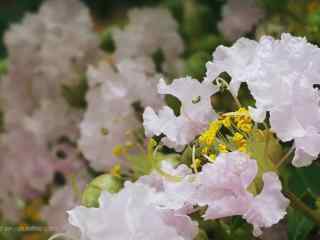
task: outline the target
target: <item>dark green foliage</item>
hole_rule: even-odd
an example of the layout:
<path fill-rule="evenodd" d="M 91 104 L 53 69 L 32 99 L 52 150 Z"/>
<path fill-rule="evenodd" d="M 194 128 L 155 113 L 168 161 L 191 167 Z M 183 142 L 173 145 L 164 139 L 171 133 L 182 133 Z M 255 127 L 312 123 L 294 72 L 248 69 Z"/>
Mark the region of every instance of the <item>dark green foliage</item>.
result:
<path fill-rule="evenodd" d="M 314 228 L 315 224 L 309 219 L 296 209 L 290 208 L 288 212 L 288 240 L 302 240 L 309 239 L 308 236 L 309 236 L 312 229 Z"/>
<path fill-rule="evenodd" d="M 186 64 L 186 74 L 198 79 L 202 79 L 204 77 L 205 73 L 205 64 L 210 60 L 211 56 L 208 52 L 206 52 L 202 51 L 204 52 L 197 52 L 195 53 L 187 59 Z"/>

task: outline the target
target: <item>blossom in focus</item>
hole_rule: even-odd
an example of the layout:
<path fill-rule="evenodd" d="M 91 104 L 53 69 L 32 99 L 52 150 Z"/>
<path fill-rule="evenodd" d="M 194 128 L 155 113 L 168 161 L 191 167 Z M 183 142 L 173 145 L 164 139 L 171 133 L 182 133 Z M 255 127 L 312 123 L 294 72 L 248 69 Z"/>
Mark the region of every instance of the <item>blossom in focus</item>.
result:
<path fill-rule="evenodd" d="M 158 85 L 158 92 L 161 94 L 168 94 L 176 97 L 181 103 L 180 115 L 176 117 L 172 109 L 166 106 L 161 109 L 157 115 L 153 109 L 149 107 L 147 107 L 143 115 L 144 121 L 143 125 L 147 136 L 159 135 L 164 134 L 166 137 L 161 140 L 166 145 L 174 148 L 179 151 L 187 144 L 189 143 L 208 126 L 209 121 L 214 119 L 217 117 L 211 105 L 211 96 L 218 91 L 218 87 L 208 82 L 203 82 L 201 83 L 197 80 L 190 77 L 176 79 L 170 85 L 167 85 L 162 78 Z"/>
<path fill-rule="evenodd" d="M 285 142 L 295 140 L 296 153 L 293 162 L 294 166 L 305 166 L 311 164 L 312 160 L 316 159 L 319 152 L 320 142 L 320 110 L 318 105 L 319 99 L 319 95 L 318 90 L 314 88 L 314 84 L 319 84 L 319 71 L 317 64 L 320 58 L 320 48 L 307 42 L 305 38 L 295 37 L 289 34 L 282 34 L 281 39 L 277 40 L 270 37 L 264 37 L 258 42 L 243 38 L 239 40 L 230 48 L 219 46 L 213 55 L 214 60 L 207 65 L 207 80 L 215 79 L 222 72 L 227 72 L 232 78 L 230 85 L 230 89 L 234 95 L 237 95 L 241 82 L 247 83 L 249 89 L 256 102 L 255 108 L 250 108 L 251 115 L 255 121 L 260 122 L 264 120 L 267 111 L 270 113 L 270 120 L 271 128 L 277 135 L 279 139 Z"/>
<path fill-rule="evenodd" d="M 155 203 L 164 209 L 168 209 L 173 210 L 180 213 L 188 213 L 192 212 L 193 206 L 194 203 L 192 199 L 194 195 L 196 188 L 196 184 L 194 183 L 195 177 L 190 168 L 183 164 L 181 164 L 175 167 L 171 162 L 164 160 L 161 163 L 161 169 L 165 175 L 160 175 L 162 174 L 154 170 L 151 174 L 140 177 L 138 180 L 139 183 L 142 183 L 156 189 L 157 194 L 155 198 Z"/>
<path fill-rule="evenodd" d="M 202 170 L 199 174 L 199 183 L 195 197 L 195 201 L 201 206 L 209 206 L 204 215 L 204 219 L 216 219 L 231 216 L 240 215 L 254 226 L 254 235 L 257 236 L 261 234 L 261 228 L 269 227 L 279 222 L 285 216 L 289 201 L 281 194 L 281 183 L 275 173 L 269 172 L 263 174 L 263 179 L 264 185 L 262 190 L 259 194 L 255 196 L 248 190 L 254 182 L 258 169 L 256 161 L 249 158 L 246 154 L 238 152 L 221 153 L 213 163 L 208 163 L 203 166 Z"/>
<path fill-rule="evenodd" d="M 124 239 L 152 239 L 193 240 L 197 232 L 197 226 L 187 215 L 176 214 L 173 212 L 159 209 L 153 202 L 156 192 L 152 188 L 140 183 L 133 183 L 127 182 L 123 190 L 116 194 L 112 195 L 107 192 L 103 192 L 100 197 L 100 204 L 99 208 L 87 208 L 80 206 L 75 208 L 69 212 L 69 222 L 74 226 L 78 227 L 81 232 L 82 239 L 96 240 L 105 239 L 115 240 Z M 103 223 L 100 219 L 104 219 Z"/>

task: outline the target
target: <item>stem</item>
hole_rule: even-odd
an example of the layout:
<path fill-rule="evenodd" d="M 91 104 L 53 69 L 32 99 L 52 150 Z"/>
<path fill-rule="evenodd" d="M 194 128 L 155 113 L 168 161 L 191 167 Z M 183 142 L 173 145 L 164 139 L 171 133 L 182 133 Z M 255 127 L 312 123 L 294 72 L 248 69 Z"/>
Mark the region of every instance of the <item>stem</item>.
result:
<path fill-rule="evenodd" d="M 279 169 L 281 166 L 288 158 L 295 149 L 295 148 L 296 147 L 292 146 L 285 155 L 281 158 L 276 166 L 276 169 Z"/>
<path fill-rule="evenodd" d="M 196 168 L 195 155 L 195 145 L 193 145 L 192 150 L 192 160 L 193 170 L 196 172 L 194 173 L 198 173 L 197 166 Z"/>
<path fill-rule="evenodd" d="M 238 98 L 237 97 L 233 95 L 233 94 L 229 89 L 229 91 L 233 98 L 238 108 L 241 108 L 242 107 L 240 102 Z"/>
<path fill-rule="evenodd" d="M 320 215 L 318 215 L 315 211 L 310 208 L 294 194 L 292 192 L 288 191 L 284 191 L 284 194 L 289 198 L 291 202 L 293 207 L 298 209 L 300 210 L 307 216 L 311 219 L 319 226 L 320 226 Z"/>

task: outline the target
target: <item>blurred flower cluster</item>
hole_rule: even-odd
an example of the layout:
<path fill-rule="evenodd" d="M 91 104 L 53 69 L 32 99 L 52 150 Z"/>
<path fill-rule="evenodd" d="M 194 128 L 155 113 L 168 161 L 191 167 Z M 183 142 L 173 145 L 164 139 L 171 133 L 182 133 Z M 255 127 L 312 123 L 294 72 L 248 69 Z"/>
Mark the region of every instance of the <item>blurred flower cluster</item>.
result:
<path fill-rule="evenodd" d="M 141 240 L 282 239 L 318 239 L 320 235 L 320 166 L 317 160 L 320 152 L 320 47 L 320 5 L 318 1 L 234 0 L 201 1 L 189 0 L 138 1 L 130 4 L 109 4 L 105 18 L 91 5 L 78 0 L 44 0 L 37 11 L 25 15 L 20 22 L 11 24 L 2 38 L 8 54 L 0 61 L 0 186 L 0 240 L 23 240 L 61 239 L 84 240 Z"/>

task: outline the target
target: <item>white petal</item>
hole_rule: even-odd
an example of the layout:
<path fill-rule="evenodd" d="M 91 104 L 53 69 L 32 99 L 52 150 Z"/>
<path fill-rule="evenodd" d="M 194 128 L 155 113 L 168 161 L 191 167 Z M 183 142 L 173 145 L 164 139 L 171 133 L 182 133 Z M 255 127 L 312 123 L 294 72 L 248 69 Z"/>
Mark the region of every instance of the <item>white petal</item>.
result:
<path fill-rule="evenodd" d="M 286 210 L 289 204 L 289 200 L 282 195 L 281 190 L 281 183 L 277 175 L 272 172 L 268 172 L 263 175 L 264 186 L 260 194 L 255 197 L 250 206 L 248 211 L 244 214 L 244 218 L 250 223 L 254 225 L 254 232 L 255 236 L 259 235 L 262 233 L 260 229 L 266 227 L 270 227 L 274 224 L 278 223 L 286 214 Z"/>

